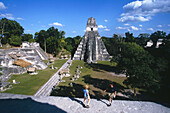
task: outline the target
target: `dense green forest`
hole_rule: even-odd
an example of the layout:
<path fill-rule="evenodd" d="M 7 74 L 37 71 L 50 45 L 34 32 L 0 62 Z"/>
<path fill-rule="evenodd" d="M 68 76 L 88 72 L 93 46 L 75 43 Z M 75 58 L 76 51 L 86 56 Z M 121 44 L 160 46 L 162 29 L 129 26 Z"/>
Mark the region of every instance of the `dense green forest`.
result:
<path fill-rule="evenodd" d="M 135 92 L 136 88 L 141 88 L 145 89 L 151 93 L 155 93 L 157 95 L 162 95 L 161 98 L 167 99 L 168 95 L 170 95 L 169 91 L 170 89 L 170 59 L 170 34 L 166 34 L 166 32 L 161 31 L 157 31 L 148 35 L 147 33 L 139 34 L 137 38 L 132 35 L 134 33 L 126 32 L 124 37 L 118 34 L 113 34 L 113 37 L 110 38 L 106 37 L 101 37 L 110 55 L 114 57 L 111 60 L 111 62 L 117 62 L 117 66 L 122 72 L 126 73 L 128 78 L 123 82 L 128 86 L 133 87 Z M 19 23 L 13 20 L 9 20 L 3 17 L 0 21 L 0 42 L 3 44 L 9 44 L 13 46 L 20 46 L 23 41 L 34 42 L 38 42 L 45 52 L 53 54 L 54 56 L 64 49 L 68 51 L 73 55 L 76 49 L 82 38 L 82 37 L 78 36 L 74 37 L 65 37 L 65 31 L 59 31 L 57 28 L 51 27 L 49 29 L 40 31 L 35 33 L 33 38 L 33 34 L 25 34 L 24 29 Z M 152 40 L 153 44 L 151 47 L 145 48 L 146 45 L 149 40 Z M 157 49 L 156 46 L 157 42 L 160 38 L 163 40 L 161 45 Z"/>
<path fill-rule="evenodd" d="M 154 94 L 159 98 L 163 98 L 167 101 L 169 99 L 168 95 L 170 95 L 170 81 L 169 83 L 170 77 L 170 46 L 170 34 L 166 35 L 166 32 L 161 31 L 157 31 L 151 34 L 139 34 L 139 36 L 134 38 L 133 33 L 129 33 L 129 32 L 125 33 L 125 37 L 121 37 L 120 35 L 116 34 L 114 34 L 112 38 L 110 38 L 102 37 L 102 41 L 103 40 L 108 51 L 113 57 L 110 62 L 117 62 L 118 64 L 118 68 L 127 75 L 128 78 L 124 81 L 124 84 L 133 88 L 135 93 L 137 87 L 138 88 L 146 89 L 149 93 Z M 157 41 L 162 38 L 162 44 L 157 49 L 156 47 Z M 152 40 L 153 44 L 151 47 L 145 47 L 147 43 L 150 40 Z"/>

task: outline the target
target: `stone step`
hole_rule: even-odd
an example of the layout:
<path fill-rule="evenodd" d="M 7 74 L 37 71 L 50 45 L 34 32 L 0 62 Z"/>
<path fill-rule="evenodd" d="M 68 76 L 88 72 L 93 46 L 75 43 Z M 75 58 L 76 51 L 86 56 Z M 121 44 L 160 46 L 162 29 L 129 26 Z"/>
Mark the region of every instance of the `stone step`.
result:
<path fill-rule="evenodd" d="M 52 84 L 53 83 L 58 79 L 55 79 L 54 75 L 52 79 L 49 80 L 51 81 L 48 81 L 48 82 L 40 91 L 37 95 L 34 96 L 39 96 L 44 93 L 42 92 L 45 92 L 45 90 L 51 90 L 48 88 L 52 88 L 53 87 Z"/>
<path fill-rule="evenodd" d="M 35 96 L 40 96 L 43 91 L 44 93 L 44 91 L 47 87 L 51 85 L 51 83 L 55 80 L 55 76 L 52 76 L 52 78 L 50 78 L 50 80 L 40 88 L 39 92 L 36 93 Z"/>
<path fill-rule="evenodd" d="M 57 80 L 55 78 L 52 82 L 51 80 L 51 83 L 46 86 L 46 88 L 44 88 L 42 95 L 43 96 L 48 96 L 49 94 L 49 92 L 51 92 L 53 87 L 57 82 Z"/>

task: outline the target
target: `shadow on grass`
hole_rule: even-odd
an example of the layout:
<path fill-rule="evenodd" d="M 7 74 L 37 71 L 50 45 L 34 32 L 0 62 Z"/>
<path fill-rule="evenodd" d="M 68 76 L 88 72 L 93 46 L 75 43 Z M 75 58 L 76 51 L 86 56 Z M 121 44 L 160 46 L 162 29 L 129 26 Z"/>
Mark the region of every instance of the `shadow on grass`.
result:
<path fill-rule="evenodd" d="M 89 89 L 90 93 L 90 97 L 102 102 L 106 104 L 106 105 L 108 104 L 100 99 L 109 99 L 109 96 L 105 93 L 101 90 L 103 90 L 107 89 L 110 85 L 110 83 L 113 83 L 117 90 L 119 94 L 121 94 L 122 95 L 117 95 L 115 99 L 113 100 L 123 100 L 140 101 L 149 101 L 154 102 L 158 104 L 160 104 L 164 106 L 169 107 L 169 105 L 159 102 L 161 101 L 156 101 L 152 98 L 148 97 L 148 96 L 143 94 L 144 93 L 137 94 L 137 95 L 135 98 L 133 95 L 133 91 L 115 82 L 109 81 L 111 80 L 103 79 L 93 78 L 89 75 L 84 75 L 86 76 L 83 76 L 85 84 L 93 85 L 94 89 Z M 73 101 L 75 101 L 82 105 L 82 102 L 74 98 L 83 98 L 83 85 L 79 84 L 75 84 L 75 85 L 71 87 L 72 86 L 60 86 L 60 89 L 52 91 L 51 96 L 59 96 L 68 97 Z M 146 98 L 144 97 L 146 96 Z"/>
<path fill-rule="evenodd" d="M 143 91 L 139 91 L 142 96 L 143 97 L 138 100 L 147 101 L 154 102 L 158 104 L 160 104 L 166 107 L 170 108 L 170 96 L 169 98 L 170 92 L 167 92 L 167 90 L 164 91 L 158 91 L 158 92 L 154 94 L 150 92 L 146 91 L 148 92 Z"/>
<path fill-rule="evenodd" d="M 49 113 L 47 112 L 54 113 L 52 112 L 61 113 L 66 113 L 65 111 L 61 109 L 56 106 L 45 103 L 41 103 L 36 101 L 31 98 L 27 98 L 25 99 L 0 99 L 0 108 L 1 106 L 0 111 L 2 113 Z"/>
<path fill-rule="evenodd" d="M 109 65 L 97 63 L 97 64 L 92 63 L 90 64 L 86 63 L 83 65 L 87 68 L 91 68 L 95 71 L 102 72 L 102 71 L 113 72 L 118 73 L 116 74 L 120 73 L 119 69 L 117 67 Z"/>
<path fill-rule="evenodd" d="M 132 100 L 128 97 L 134 94 L 132 93 L 130 94 L 123 91 L 127 88 L 115 82 L 109 81 L 111 80 L 103 79 L 93 78 L 89 75 L 87 75 L 83 77 L 84 78 L 84 82 L 87 84 L 93 85 L 94 87 L 104 91 L 106 89 L 110 86 L 111 83 L 113 83 L 117 90 L 119 92 L 127 96 L 123 97 L 124 96 L 117 96 L 117 98 L 115 99 L 120 100 Z M 91 95 L 92 98 L 101 99 L 106 99 L 110 98 L 102 93 L 104 92 L 92 90 L 94 94 L 95 95 Z"/>
<path fill-rule="evenodd" d="M 130 99 L 129 99 L 129 95 L 133 95 L 133 93 L 129 94 L 130 93 L 126 94 L 124 91 L 125 87 L 115 82 L 109 81 L 111 80 L 103 79 L 93 78 L 89 75 L 87 75 L 82 78 L 84 78 L 84 82 L 87 84 L 92 85 L 95 87 L 95 91 L 94 89 L 89 89 L 89 90 L 94 93 L 90 93 L 90 97 L 96 99 L 108 99 L 109 97 L 104 94 L 104 93 L 102 92 L 110 86 L 110 83 L 113 83 L 117 90 L 117 91 L 122 93 L 127 96 L 122 97 L 124 96 L 117 96 L 116 100 L 132 100 Z M 60 86 L 59 89 L 56 89 L 52 91 L 51 96 L 60 96 L 74 98 L 74 97 L 79 98 L 83 98 L 83 87 L 84 89 L 83 85 L 79 84 L 75 84 L 74 86 Z M 100 90 L 104 90 L 102 91 Z"/>
<path fill-rule="evenodd" d="M 58 89 L 53 90 L 51 94 L 51 96 L 60 96 L 74 98 L 72 97 L 83 98 L 83 85 L 77 84 L 76 84 L 72 86 L 60 86 L 60 89 L 56 90 Z"/>

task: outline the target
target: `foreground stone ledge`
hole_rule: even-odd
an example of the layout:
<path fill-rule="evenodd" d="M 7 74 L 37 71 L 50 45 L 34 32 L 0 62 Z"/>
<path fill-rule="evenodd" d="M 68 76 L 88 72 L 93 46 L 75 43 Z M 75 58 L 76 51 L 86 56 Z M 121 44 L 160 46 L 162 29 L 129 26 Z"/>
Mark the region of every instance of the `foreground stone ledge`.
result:
<path fill-rule="evenodd" d="M 37 97 L 33 96 L 23 95 L 10 94 L 0 93 L 0 105 L 1 107 L 0 112 L 7 112 L 5 113 L 11 112 L 15 112 L 19 113 L 22 112 L 41 113 L 50 112 L 50 113 L 54 112 L 61 113 L 67 112 L 72 113 L 168 113 L 170 112 L 170 108 L 153 102 L 134 101 L 130 101 L 114 100 L 112 104 L 113 105 L 109 107 L 106 105 L 108 102 L 108 100 L 102 99 L 101 100 L 91 99 L 90 108 L 83 108 L 82 104 L 83 98 L 75 98 L 63 97 L 45 96 L 41 96 Z"/>

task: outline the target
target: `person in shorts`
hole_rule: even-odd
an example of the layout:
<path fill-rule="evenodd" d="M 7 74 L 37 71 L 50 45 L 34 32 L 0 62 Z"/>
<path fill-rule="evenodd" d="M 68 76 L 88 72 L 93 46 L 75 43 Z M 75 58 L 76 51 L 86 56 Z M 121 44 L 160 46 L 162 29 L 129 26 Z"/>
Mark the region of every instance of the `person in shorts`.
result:
<path fill-rule="evenodd" d="M 85 107 L 89 108 L 90 101 L 90 97 L 88 88 L 88 84 L 87 86 L 86 84 L 83 90 L 84 95 L 84 99 L 83 103 Z M 85 103 L 86 103 L 86 100 L 88 100 L 87 102 L 87 106 Z"/>
<path fill-rule="evenodd" d="M 112 106 L 111 105 L 113 98 L 115 98 L 117 93 L 117 91 L 113 84 L 110 84 L 110 87 L 105 90 L 104 91 L 104 92 L 108 91 L 109 93 L 108 92 L 109 98 L 109 102 L 108 106 Z"/>

